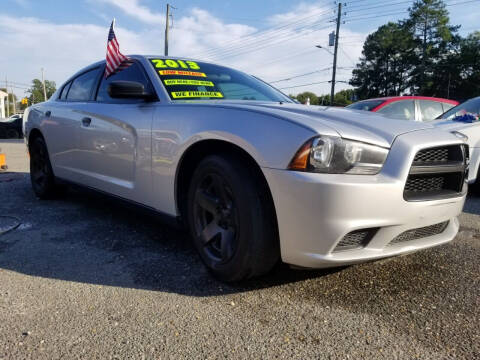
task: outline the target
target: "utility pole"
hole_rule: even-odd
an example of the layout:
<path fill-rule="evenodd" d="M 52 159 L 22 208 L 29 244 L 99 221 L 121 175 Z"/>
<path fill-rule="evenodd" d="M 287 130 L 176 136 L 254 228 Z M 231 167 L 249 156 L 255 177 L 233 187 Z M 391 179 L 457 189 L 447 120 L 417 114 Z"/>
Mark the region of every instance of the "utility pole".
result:
<path fill-rule="evenodd" d="M 164 55 L 167 56 L 168 56 L 168 46 L 169 28 L 170 9 L 170 4 L 167 3 L 166 18 L 165 37 L 165 44 Z"/>
<path fill-rule="evenodd" d="M 15 96 L 13 91 L 13 87 L 11 87 L 12 96 L 13 108 L 13 114 L 16 114 L 16 105 Z"/>
<path fill-rule="evenodd" d="M 7 75 L 5 78 L 5 90 L 7 94 L 6 107 L 6 117 L 9 117 L 10 113 L 9 115 L 9 99 L 8 88 L 8 84 Z"/>
<path fill-rule="evenodd" d="M 45 87 L 44 73 L 44 69 L 43 67 L 41 68 L 42 76 L 43 91 L 44 95 L 44 101 L 47 101 L 46 86 Z"/>
<path fill-rule="evenodd" d="M 342 5 L 339 1 L 338 7 L 338 11 L 336 25 L 336 31 L 335 38 L 334 51 L 333 68 L 331 86 L 331 95 L 330 104 L 332 107 L 334 102 L 335 88 L 335 79 L 336 75 L 337 59 L 338 43 L 339 39 L 339 35 L 341 16 Z"/>

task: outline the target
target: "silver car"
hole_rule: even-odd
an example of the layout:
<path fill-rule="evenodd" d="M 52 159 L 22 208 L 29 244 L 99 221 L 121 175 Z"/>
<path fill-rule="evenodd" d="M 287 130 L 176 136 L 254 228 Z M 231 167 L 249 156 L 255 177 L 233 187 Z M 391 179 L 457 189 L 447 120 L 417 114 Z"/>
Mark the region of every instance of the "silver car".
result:
<path fill-rule="evenodd" d="M 131 56 L 134 65 L 107 78 L 103 77 L 105 62 L 98 62 L 80 71 L 65 82 L 49 101 L 29 107 L 24 116 L 25 139 L 30 153 L 32 187 L 39 198 L 50 198 L 57 193 L 61 182 L 70 182 L 111 194 L 176 219 L 189 229 L 201 258 L 214 275 L 225 281 L 234 281 L 267 273 L 279 260 L 298 267 L 317 268 L 345 265 L 402 254 L 442 244 L 455 238 L 459 225 L 457 218 L 465 201 L 468 148 L 463 139 L 426 123 L 404 122 L 386 119 L 382 116 L 337 108 L 305 106 L 296 104 L 279 91 L 254 77 L 226 67 L 182 58 L 166 58 L 159 56 Z"/>

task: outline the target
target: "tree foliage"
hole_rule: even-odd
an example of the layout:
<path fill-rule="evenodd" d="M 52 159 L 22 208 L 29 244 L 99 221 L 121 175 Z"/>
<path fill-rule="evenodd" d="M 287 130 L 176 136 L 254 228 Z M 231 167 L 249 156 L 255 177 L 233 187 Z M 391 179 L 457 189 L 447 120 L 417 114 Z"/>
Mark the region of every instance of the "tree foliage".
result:
<path fill-rule="evenodd" d="M 290 95 L 291 98 L 295 99 L 305 105 L 307 98 L 310 98 L 310 105 L 330 105 L 330 95 L 328 94 L 318 96 L 312 92 L 308 91 L 301 93 L 296 96 Z M 351 104 L 353 101 L 354 93 L 354 89 L 345 89 L 347 90 L 342 90 L 338 92 L 334 95 L 334 106 L 345 106 Z"/>
<path fill-rule="evenodd" d="M 27 91 L 29 98 L 30 104 L 36 103 L 44 101 L 44 95 L 42 82 L 38 79 L 32 80 L 32 85 Z M 54 81 L 45 80 L 45 84 L 47 99 L 51 97 L 56 90 L 56 85 Z"/>
<path fill-rule="evenodd" d="M 480 95 L 479 73 L 480 49 L 480 35 L 478 31 L 463 39 L 458 34 L 459 26 L 452 26 L 444 2 L 440 0 L 416 0 L 409 10 L 409 18 L 395 23 L 391 22 L 378 28 L 374 33 L 370 34 L 365 42 L 360 60 L 353 72 L 350 84 L 354 86 L 360 99 L 383 96 L 400 95 L 408 93 L 422 95 L 454 98 L 460 100 Z"/>
<path fill-rule="evenodd" d="M 299 93 L 296 97 L 297 101 L 298 101 L 302 104 L 306 104 L 308 97 L 310 100 L 310 104 L 313 105 L 318 105 L 318 96 L 311 92 L 306 91 L 308 92 Z"/>
<path fill-rule="evenodd" d="M 450 51 L 457 46 L 459 38 L 457 34 L 458 26 L 451 26 L 445 4 L 442 0 L 417 0 L 409 10 L 409 18 L 404 22 L 404 26 L 414 37 L 416 46 L 415 51 L 418 55 L 413 64 L 409 85 L 413 93 L 424 93 L 431 92 L 434 85 L 433 80 L 435 73 L 437 62 L 448 57 Z"/>
<path fill-rule="evenodd" d="M 410 69 L 410 64 L 414 56 L 414 39 L 411 33 L 401 24 L 391 22 L 382 26 L 375 32 L 369 35 L 365 42 L 360 63 L 353 71 L 353 75 L 350 84 L 356 87 L 358 95 L 362 98 L 368 98 L 382 96 L 400 95 L 408 86 L 408 77 Z"/>

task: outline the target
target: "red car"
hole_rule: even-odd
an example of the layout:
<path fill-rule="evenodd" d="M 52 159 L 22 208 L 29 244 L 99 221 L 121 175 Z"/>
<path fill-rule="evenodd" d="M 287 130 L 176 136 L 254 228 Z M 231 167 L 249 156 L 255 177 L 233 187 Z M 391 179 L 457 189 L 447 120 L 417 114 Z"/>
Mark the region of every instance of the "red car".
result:
<path fill-rule="evenodd" d="M 394 97 L 386 97 L 359 101 L 346 107 L 350 109 L 370 111 L 380 113 L 391 118 L 406 120 L 422 121 L 433 120 L 451 108 L 459 104 L 457 101 L 440 98 L 417 96 L 398 96 Z"/>

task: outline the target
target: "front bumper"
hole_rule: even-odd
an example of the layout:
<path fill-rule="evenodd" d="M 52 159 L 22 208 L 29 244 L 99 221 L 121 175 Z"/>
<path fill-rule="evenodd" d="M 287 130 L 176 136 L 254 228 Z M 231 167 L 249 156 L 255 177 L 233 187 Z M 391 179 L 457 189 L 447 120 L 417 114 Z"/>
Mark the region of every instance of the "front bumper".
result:
<path fill-rule="evenodd" d="M 304 267 L 317 268 L 339 266 L 392 256 L 438 245 L 452 240 L 458 232 L 459 224 L 456 217 L 461 213 L 464 204 L 467 185 L 465 185 L 461 196 L 445 199 L 425 201 L 405 201 L 403 195 L 405 184 L 415 154 L 422 149 L 445 145 L 462 144 L 450 134 L 439 130 L 427 130 L 408 133 L 398 137 L 395 141 L 381 172 L 377 175 L 318 174 L 266 168 L 263 169 L 271 190 L 275 205 L 279 229 L 282 260 L 287 263 Z M 350 250 L 334 251 L 341 240 L 352 231 L 369 228 L 377 229 L 370 241 L 363 247 Z M 406 231 L 449 221 L 448 225 L 440 234 L 392 244 L 391 241 Z"/>

